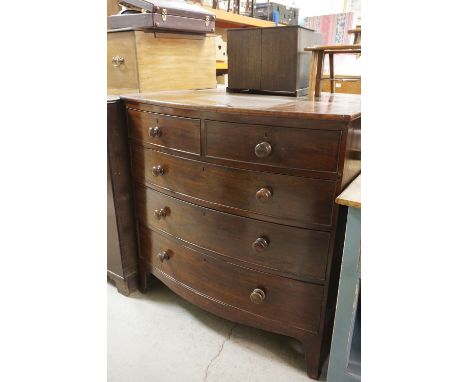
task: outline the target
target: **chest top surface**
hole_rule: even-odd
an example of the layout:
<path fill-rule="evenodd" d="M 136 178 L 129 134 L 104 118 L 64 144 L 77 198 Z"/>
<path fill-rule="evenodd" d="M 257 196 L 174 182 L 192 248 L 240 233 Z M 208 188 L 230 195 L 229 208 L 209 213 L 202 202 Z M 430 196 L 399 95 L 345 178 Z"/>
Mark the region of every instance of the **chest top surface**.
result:
<path fill-rule="evenodd" d="M 294 97 L 251 94 L 227 93 L 224 86 L 218 86 L 218 89 L 171 91 L 162 91 L 151 93 L 144 93 L 121 95 L 124 100 L 161 106 L 228 113 L 290 117 L 295 118 L 349 121 L 360 118 L 361 114 L 361 96 L 354 94 L 324 93 L 319 97 L 312 98 L 304 97 L 292 98 Z"/>

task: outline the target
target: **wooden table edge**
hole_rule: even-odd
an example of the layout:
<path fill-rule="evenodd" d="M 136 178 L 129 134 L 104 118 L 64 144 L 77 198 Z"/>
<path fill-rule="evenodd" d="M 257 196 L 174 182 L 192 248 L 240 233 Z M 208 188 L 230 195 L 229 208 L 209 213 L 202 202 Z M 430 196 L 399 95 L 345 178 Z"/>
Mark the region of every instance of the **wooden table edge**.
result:
<path fill-rule="evenodd" d="M 359 174 L 348 186 L 336 199 L 336 204 L 343 205 L 356 208 L 361 208 L 361 174 Z"/>

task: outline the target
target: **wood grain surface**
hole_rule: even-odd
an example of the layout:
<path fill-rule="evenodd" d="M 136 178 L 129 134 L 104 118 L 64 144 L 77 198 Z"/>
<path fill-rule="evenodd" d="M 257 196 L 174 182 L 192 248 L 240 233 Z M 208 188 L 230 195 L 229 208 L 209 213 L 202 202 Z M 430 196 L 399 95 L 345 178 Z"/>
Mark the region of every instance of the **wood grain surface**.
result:
<path fill-rule="evenodd" d="M 158 147 L 166 147 L 178 151 L 196 154 L 201 154 L 200 139 L 200 120 L 198 119 L 177 117 L 139 111 L 128 109 L 127 116 L 129 128 L 129 136 L 139 141 L 148 143 Z M 160 132 L 160 136 L 151 136 L 149 132 L 149 128 L 158 128 Z"/>
<path fill-rule="evenodd" d="M 332 181 L 288 176 L 238 169 L 199 162 L 169 155 L 148 149 L 144 149 L 134 146 L 132 150 L 132 168 L 134 179 L 140 182 L 152 184 L 162 190 L 174 191 L 178 197 L 194 202 L 201 200 L 211 203 L 212 209 L 222 205 L 230 208 L 231 213 L 246 216 L 253 214 L 267 221 L 278 222 L 298 227 L 330 229 L 332 225 L 332 219 L 334 208 L 334 192 L 337 184 Z M 261 188 L 270 188 L 272 196 L 264 203 L 258 200 L 256 194 Z M 152 167 L 160 165 L 164 170 L 164 175 L 154 176 L 152 172 Z"/>
<path fill-rule="evenodd" d="M 130 166 L 130 159 L 129 148 L 127 144 L 127 131 L 123 104 L 118 98 L 108 97 L 107 106 L 107 227 L 107 275 L 115 281 L 120 293 L 127 295 L 136 289 L 137 273 L 137 247 L 136 230 L 134 218 L 134 210 Z"/>
<path fill-rule="evenodd" d="M 172 35 L 161 33 L 154 34 L 135 31 L 136 52 L 138 59 L 138 68 L 140 83 L 140 92 L 163 90 L 192 89 L 199 89 L 216 88 L 215 45 L 215 37 L 211 36 Z"/>
<path fill-rule="evenodd" d="M 135 40 L 135 35 L 133 31 L 122 31 L 124 32 L 112 33 L 107 33 L 107 82 L 108 92 L 112 94 L 135 92 L 139 92 L 139 82 L 137 62 Z M 113 66 L 112 58 L 117 56 L 124 58 L 124 62 L 119 66 Z"/>
<path fill-rule="evenodd" d="M 187 287 L 209 298 L 234 307 L 240 310 L 264 317 L 314 333 L 318 331 L 321 314 L 321 303 L 323 295 L 323 287 L 321 286 L 283 278 L 242 268 L 200 253 L 178 244 L 172 240 L 143 228 L 140 230 L 141 250 L 141 257 L 156 271 L 161 272 L 163 276 L 172 278 Z M 251 303 L 250 295 L 256 287 L 262 289 L 266 296 L 264 301 L 259 304 Z M 158 254 L 163 251 L 167 251 L 168 259 L 161 262 Z M 283 308 L 288 305 L 288 309 Z"/>
<path fill-rule="evenodd" d="M 338 204 L 357 208 L 361 208 L 361 174 L 355 179 L 354 179 L 348 187 L 337 197 L 336 202 Z"/>
<path fill-rule="evenodd" d="M 218 86 L 217 88 L 198 91 L 176 91 L 154 92 L 146 94 L 123 94 L 122 98 L 126 100 L 167 107 L 174 109 L 210 111 L 241 115 L 257 116 L 286 117 L 301 119 L 348 121 L 359 118 L 361 114 L 360 95 L 322 93 L 321 97 L 313 99 L 306 97 L 295 98 L 282 96 L 226 93 L 224 86 Z"/>
<path fill-rule="evenodd" d="M 153 229 L 162 231 L 199 248 L 230 259 L 249 267 L 282 275 L 297 279 L 322 283 L 325 280 L 331 239 L 330 233 L 326 232 L 290 227 L 224 213 L 212 209 L 206 208 L 158 193 L 147 188 L 135 187 L 137 215 L 142 224 L 149 226 Z M 268 245 L 264 250 L 260 251 L 253 248 L 253 243 L 259 238 L 267 239 Z M 154 214 L 154 209 L 166 208 L 169 214 L 163 219 L 157 219 Z"/>
<path fill-rule="evenodd" d="M 331 131 L 283 128 L 279 127 L 211 121 L 206 121 L 206 157 L 230 159 L 236 161 L 248 162 L 281 167 L 333 172 L 337 172 L 338 152 L 341 135 L 341 131 Z M 255 146 L 263 142 L 268 143 L 271 147 L 271 153 L 265 157 L 259 158 L 255 153 Z"/>
<path fill-rule="evenodd" d="M 258 52 L 261 48 L 261 29 L 253 30 L 237 30 L 237 33 L 231 33 L 228 30 L 228 38 L 227 51 L 229 63 L 229 86 L 236 88 L 253 88 L 259 89 L 261 86 L 261 81 L 262 65 L 261 58 Z"/>

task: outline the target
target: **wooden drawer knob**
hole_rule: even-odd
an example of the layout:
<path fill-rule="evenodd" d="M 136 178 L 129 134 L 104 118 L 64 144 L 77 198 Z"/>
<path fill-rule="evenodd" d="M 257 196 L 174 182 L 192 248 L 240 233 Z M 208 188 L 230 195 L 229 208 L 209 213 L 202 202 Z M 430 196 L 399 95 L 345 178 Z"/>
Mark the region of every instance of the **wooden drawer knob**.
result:
<path fill-rule="evenodd" d="M 258 288 L 255 288 L 250 295 L 250 299 L 252 303 L 257 304 L 259 304 L 263 302 L 266 296 L 266 294 L 262 289 Z"/>
<path fill-rule="evenodd" d="M 159 260 L 162 262 L 169 259 L 169 252 L 167 251 L 163 251 L 158 253 Z"/>
<path fill-rule="evenodd" d="M 161 137 L 162 133 L 161 129 L 157 126 L 153 127 L 151 127 L 148 129 L 148 133 L 150 137 L 154 138 L 157 137 Z"/>
<path fill-rule="evenodd" d="M 269 200 L 272 196 L 272 190 L 268 187 L 264 187 L 259 190 L 258 190 L 256 194 L 256 198 L 258 201 L 263 203 Z"/>
<path fill-rule="evenodd" d="M 164 207 L 164 208 L 157 210 L 154 211 L 154 214 L 157 219 L 160 220 L 164 218 L 168 215 L 169 211 L 167 207 Z"/>
<path fill-rule="evenodd" d="M 161 165 L 157 165 L 157 166 L 152 167 L 152 172 L 153 176 L 158 177 L 158 176 L 162 176 L 164 173 L 164 169 Z"/>
<path fill-rule="evenodd" d="M 259 158 L 264 158 L 271 154 L 272 149 L 271 145 L 267 142 L 261 142 L 255 146 L 255 155 Z"/>
<path fill-rule="evenodd" d="M 252 243 L 252 247 L 255 251 L 260 252 L 264 251 L 268 246 L 269 245 L 269 241 L 268 238 L 264 237 L 259 237 Z"/>

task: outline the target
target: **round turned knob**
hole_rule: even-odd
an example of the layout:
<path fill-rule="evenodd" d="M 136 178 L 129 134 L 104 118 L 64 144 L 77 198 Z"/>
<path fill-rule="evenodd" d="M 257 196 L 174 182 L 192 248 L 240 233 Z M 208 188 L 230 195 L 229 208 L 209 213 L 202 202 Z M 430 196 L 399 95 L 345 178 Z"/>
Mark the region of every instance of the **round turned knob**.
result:
<path fill-rule="evenodd" d="M 269 245 L 269 241 L 268 238 L 264 237 L 259 237 L 252 243 L 252 247 L 255 251 L 260 252 L 264 251 L 268 246 Z"/>
<path fill-rule="evenodd" d="M 151 127 L 148 129 L 148 133 L 150 137 L 161 137 L 162 133 L 161 129 L 157 126 L 153 127 Z"/>
<path fill-rule="evenodd" d="M 152 172 L 153 176 L 157 177 L 158 176 L 162 176 L 164 174 L 164 170 L 162 166 L 161 165 L 157 165 L 157 166 L 152 167 Z"/>
<path fill-rule="evenodd" d="M 250 295 L 250 299 L 252 303 L 257 304 L 259 304 L 263 302 L 266 296 L 266 294 L 262 289 L 258 288 L 255 288 Z"/>
<path fill-rule="evenodd" d="M 118 56 L 114 56 L 113 58 L 112 56 L 112 64 L 114 67 L 118 67 L 122 64 L 124 63 L 125 59 L 122 57 Z"/>
<path fill-rule="evenodd" d="M 263 203 L 264 202 L 268 201 L 272 196 L 272 191 L 271 189 L 267 187 L 264 187 L 259 190 L 258 190 L 256 194 L 256 198 L 258 201 Z"/>
<path fill-rule="evenodd" d="M 165 261 L 163 260 L 167 260 L 169 259 L 169 255 L 168 251 L 163 251 L 158 253 L 158 256 L 161 262 Z"/>
<path fill-rule="evenodd" d="M 262 158 L 266 157 L 271 154 L 272 149 L 271 145 L 267 142 L 261 142 L 255 146 L 255 154 L 258 158 Z"/>
<path fill-rule="evenodd" d="M 154 213 L 155 217 L 159 220 L 165 218 L 168 214 L 168 210 L 166 207 L 158 210 L 155 210 Z"/>

